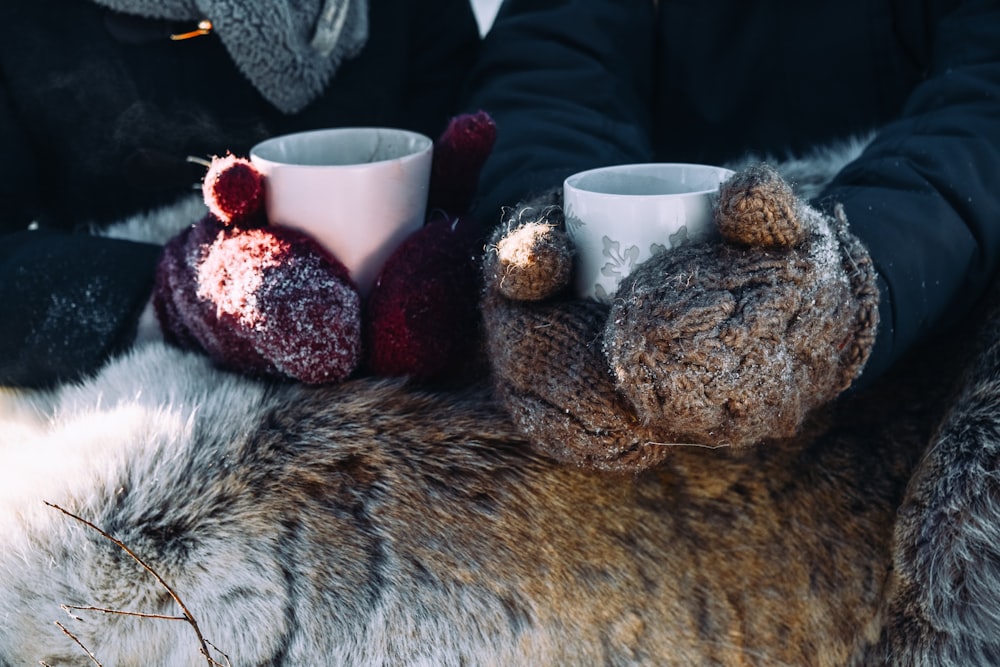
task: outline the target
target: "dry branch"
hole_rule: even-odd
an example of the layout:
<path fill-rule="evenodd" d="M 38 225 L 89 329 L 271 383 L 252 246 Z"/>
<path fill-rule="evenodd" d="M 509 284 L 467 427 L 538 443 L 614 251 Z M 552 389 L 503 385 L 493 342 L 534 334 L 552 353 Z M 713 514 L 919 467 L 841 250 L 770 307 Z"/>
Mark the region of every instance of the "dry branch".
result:
<path fill-rule="evenodd" d="M 209 667 L 230 667 L 228 656 L 216 649 L 226 660 L 225 664 L 216 661 L 211 655 L 208 642 L 204 637 L 196 620 L 193 615 L 179 596 L 154 568 L 148 564 L 124 543 L 93 523 L 55 504 L 43 501 L 48 506 L 79 522 L 95 531 L 125 552 L 137 563 L 156 579 L 182 611 L 184 616 L 171 616 L 87 606 L 61 605 L 69 614 L 71 610 L 100 612 L 102 613 L 163 620 L 180 620 L 188 623 L 195 633 L 199 644 L 199 651 L 206 659 Z M 92 653 L 71 633 L 61 624 L 57 622 L 58 626 L 85 651 L 97 665 L 101 664 Z"/>

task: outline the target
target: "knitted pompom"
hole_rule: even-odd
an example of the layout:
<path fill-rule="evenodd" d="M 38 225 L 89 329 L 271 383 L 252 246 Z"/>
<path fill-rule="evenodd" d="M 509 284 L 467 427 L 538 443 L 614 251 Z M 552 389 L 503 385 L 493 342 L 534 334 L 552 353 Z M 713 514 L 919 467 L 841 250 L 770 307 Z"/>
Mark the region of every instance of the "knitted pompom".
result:
<path fill-rule="evenodd" d="M 262 176 L 249 160 L 230 154 L 223 157 L 214 157 L 203 180 L 202 189 L 204 200 L 211 213 L 223 223 L 247 227 L 259 226 L 265 223 L 263 212 L 264 189 Z"/>
<path fill-rule="evenodd" d="M 723 238 L 734 244 L 764 248 L 792 248 L 802 243 L 807 235 L 798 213 L 798 201 L 790 187 L 773 168 L 764 163 L 741 171 L 721 185 L 715 221 Z"/>
<path fill-rule="evenodd" d="M 478 302 L 480 287 L 471 223 L 439 216 L 412 234 L 397 248 L 384 265 L 367 303 L 365 322 L 365 344 L 369 370 L 381 376 L 409 376 L 423 380 L 441 379 L 467 366 L 478 335 Z"/>
<path fill-rule="evenodd" d="M 572 272 L 573 254 L 572 245 L 565 233 L 552 224 L 542 221 L 527 223 L 513 230 L 498 241 L 495 248 L 496 256 L 491 278 L 504 297 L 520 301 L 537 301 L 548 297 L 560 290 L 568 284 Z"/>
<path fill-rule="evenodd" d="M 434 148 L 428 206 L 430 210 L 440 209 L 454 215 L 461 215 L 469 209 L 476 189 L 482 167 L 492 150 L 496 139 L 496 127 L 492 118 L 484 110 L 473 114 L 465 114 L 454 117 L 436 142 Z"/>
<path fill-rule="evenodd" d="M 153 301 L 167 340 L 183 347 L 200 349 L 224 368 L 256 376 L 293 379 L 312 384 L 341 381 L 350 375 L 361 361 L 360 297 L 345 268 L 311 238 L 295 230 L 277 226 L 248 229 L 229 228 L 211 215 L 169 242 L 158 267 Z"/>

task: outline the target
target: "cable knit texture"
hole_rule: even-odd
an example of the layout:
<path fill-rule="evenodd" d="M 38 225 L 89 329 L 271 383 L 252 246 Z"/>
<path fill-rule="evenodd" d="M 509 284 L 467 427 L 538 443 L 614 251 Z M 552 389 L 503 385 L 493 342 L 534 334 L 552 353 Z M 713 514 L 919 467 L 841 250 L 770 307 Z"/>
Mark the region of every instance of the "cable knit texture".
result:
<path fill-rule="evenodd" d="M 609 307 L 601 303 L 548 297 L 563 296 L 571 275 L 573 247 L 562 228 L 563 219 L 557 194 L 549 191 L 516 207 L 494 233 L 484 260 L 486 290 L 482 305 L 486 346 L 498 393 L 523 433 L 540 449 L 559 460 L 606 471 L 640 470 L 657 464 L 667 455 L 667 447 L 650 446 L 656 435 L 641 422 L 633 407 L 617 392 L 599 343 Z"/>
<path fill-rule="evenodd" d="M 668 447 L 652 445 L 657 435 L 639 420 L 633 407 L 617 392 L 600 348 L 601 331 L 607 318 L 607 306 L 596 302 L 561 300 L 546 303 L 513 301 L 502 296 L 494 285 L 487 290 L 483 304 L 488 355 L 495 375 L 498 392 L 520 430 L 538 448 L 554 458 L 587 467 L 610 471 L 642 470 L 661 462 L 668 452 Z M 494 253 L 487 261 L 487 271 L 497 276 Z"/>
<path fill-rule="evenodd" d="M 526 236 L 522 230 L 533 221 L 500 230 L 485 267 L 488 288 L 484 304 L 484 321 L 499 392 L 519 425 L 538 447 L 563 460 L 607 470 L 638 470 L 663 460 L 673 444 L 745 446 L 793 435 L 811 410 L 835 398 L 859 375 L 875 340 L 878 297 L 874 267 L 862 244 L 850 234 L 842 209 L 827 215 L 799 201 L 775 170 L 763 165 L 740 171 L 722 188 L 715 215 L 723 239 L 679 247 L 643 263 L 623 282 L 611 306 L 565 297 L 562 278 L 551 288 L 554 298 L 528 301 L 501 285 L 511 277 L 500 252 L 506 240 Z M 549 234 L 527 235 L 547 247 L 559 233 L 555 228 Z"/>

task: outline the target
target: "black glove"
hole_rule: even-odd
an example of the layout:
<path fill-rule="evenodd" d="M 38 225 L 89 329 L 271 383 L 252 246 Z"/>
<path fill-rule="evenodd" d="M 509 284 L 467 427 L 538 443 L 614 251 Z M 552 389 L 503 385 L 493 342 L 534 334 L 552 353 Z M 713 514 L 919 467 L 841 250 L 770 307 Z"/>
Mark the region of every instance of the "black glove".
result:
<path fill-rule="evenodd" d="M 4 236 L 0 245 L 0 384 L 39 388 L 78 378 L 97 369 L 112 355 L 132 343 L 139 316 L 151 293 L 154 269 L 161 250 L 159 246 L 91 236 L 39 231 L 20 232 Z"/>

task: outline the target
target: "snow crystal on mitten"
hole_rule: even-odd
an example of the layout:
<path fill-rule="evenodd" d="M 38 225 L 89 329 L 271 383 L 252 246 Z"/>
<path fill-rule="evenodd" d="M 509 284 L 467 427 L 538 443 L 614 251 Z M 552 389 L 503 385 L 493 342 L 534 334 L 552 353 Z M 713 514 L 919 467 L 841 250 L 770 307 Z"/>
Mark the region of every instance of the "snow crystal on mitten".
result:
<path fill-rule="evenodd" d="M 208 216 L 167 244 L 157 274 L 154 304 L 167 340 L 183 347 L 201 349 L 222 367 L 262 377 L 290 378 L 313 384 L 340 381 L 349 376 L 359 364 L 361 349 L 360 298 L 345 268 L 311 238 L 295 230 L 276 226 L 241 229 L 226 225 L 214 216 Z"/>

